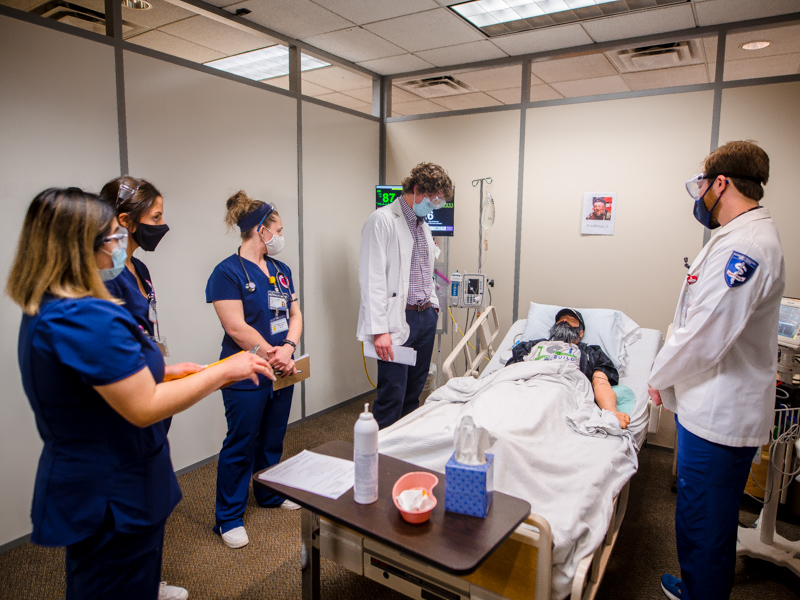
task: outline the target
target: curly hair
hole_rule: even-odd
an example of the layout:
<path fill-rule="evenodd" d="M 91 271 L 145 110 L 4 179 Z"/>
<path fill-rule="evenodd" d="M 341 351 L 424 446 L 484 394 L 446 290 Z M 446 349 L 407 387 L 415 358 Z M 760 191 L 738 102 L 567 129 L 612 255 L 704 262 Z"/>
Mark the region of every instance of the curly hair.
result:
<path fill-rule="evenodd" d="M 704 161 L 704 173 L 709 174 L 716 174 L 729 176 L 737 190 L 743 195 L 752 200 L 759 201 L 763 198 L 764 194 L 763 184 L 766 184 L 769 178 L 769 158 L 766 152 L 753 141 L 732 141 L 714 150 Z M 733 177 L 732 174 L 754 177 L 760 179 L 760 183 Z"/>
<path fill-rule="evenodd" d="M 428 194 L 440 193 L 449 201 L 453 195 L 453 184 L 451 179 L 444 168 L 438 165 L 431 163 L 421 163 L 413 168 L 409 176 L 403 180 L 402 184 L 404 193 L 413 193 L 416 185 L 420 192 Z"/>

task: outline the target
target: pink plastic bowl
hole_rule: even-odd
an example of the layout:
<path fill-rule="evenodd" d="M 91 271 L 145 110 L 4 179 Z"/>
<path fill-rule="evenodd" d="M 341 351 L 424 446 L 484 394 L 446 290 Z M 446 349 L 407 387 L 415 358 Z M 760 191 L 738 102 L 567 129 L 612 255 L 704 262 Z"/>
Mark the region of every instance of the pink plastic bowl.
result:
<path fill-rule="evenodd" d="M 437 500 L 432 491 L 439 481 L 438 477 L 433 474 L 425 472 L 410 472 L 399 478 L 393 487 L 392 496 L 395 505 L 400 512 L 403 519 L 410 523 L 416 524 L 426 522 L 429 518 L 432 511 L 436 506 Z M 423 489 L 427 491 L 433 503 L 427 510 L 408 512 L 401 509 L 396 499 L 399 494 L 408 489 Z"/>

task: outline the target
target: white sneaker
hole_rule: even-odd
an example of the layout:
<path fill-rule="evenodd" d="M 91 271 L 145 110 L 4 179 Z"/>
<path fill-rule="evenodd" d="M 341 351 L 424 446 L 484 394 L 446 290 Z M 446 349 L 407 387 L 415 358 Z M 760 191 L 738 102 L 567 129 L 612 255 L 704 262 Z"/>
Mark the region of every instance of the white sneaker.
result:
<path fill-rule="evenodd" d="M 169 586 L 166 581 L 161 581 L 159 589 L 158 600 L 187 600 L 189 596 L 188 591 L 184 588 L 173 586 Z"/>
<path fill-rule="evenodd" d="M 222 539 L 227 546 L 231 548 L 236 549 L 246 546 L 249 542 L 249 539 L 245 529 L 242 525 L 233 529 L 221 534 Z"/>
<path fill-rule="evenodd" d="M 302 507 L 298 504 L 290 500 L 286 499 L 280 506 L 281 509 L 288 510 L 297 510 L 301 508 Z"/>

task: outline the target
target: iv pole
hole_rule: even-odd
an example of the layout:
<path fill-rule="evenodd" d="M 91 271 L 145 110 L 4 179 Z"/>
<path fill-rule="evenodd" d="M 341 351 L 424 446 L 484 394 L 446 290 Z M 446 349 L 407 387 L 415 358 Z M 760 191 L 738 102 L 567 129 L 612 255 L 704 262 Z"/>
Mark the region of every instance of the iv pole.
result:
<path fill-rule="evenodd" d="M 482 273 L 483 234 L 483 213 L 484 191 L 484 183 L 492 184 L 494 180 L 490 177 L 485 177 L 471 181 L 472 187 L 477 187 L 480 183 L 479 212 L 479 242 L 478 265 L 478 274 Z"/>

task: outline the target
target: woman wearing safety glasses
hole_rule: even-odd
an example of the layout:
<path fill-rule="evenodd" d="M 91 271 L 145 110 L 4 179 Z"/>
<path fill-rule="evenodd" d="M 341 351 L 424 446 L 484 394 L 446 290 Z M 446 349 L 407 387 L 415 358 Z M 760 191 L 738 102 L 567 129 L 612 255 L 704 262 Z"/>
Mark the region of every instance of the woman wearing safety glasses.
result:
<path fill-rule="evenodd" d="M 212 303 L 225 332 L 222 342 L 221 360 L 239 351 L 257 349 L 258 354 L 266 358 L 278 374 L 285 376 L 297 373 L 293 355 L 302 332 L 303 322 L 289 267 L 274 258 L 284 247 L 282 219 L 273 205 L 250 198 L 241 190 L 227 200 L 226 223 L 230 229 L 238 225 L 242 241 L 238 251 L 218 264 L 209 278 L 206 289 L 206 301 Z M 243 519 L 248 499 L 249 485 L 252 474 L 280 462 L 292 400 L 293 385 L 275 391 L 269 379 L 261 378 L 257 384 L 243 381 L 222 389 L 228 428 L 218 460 L 215 530 L 229 548 L 241 548 L 249 543 Z M 256 486 L 254 493 L 259 506 L 270 508 L 298 509 L 299 505 Z"/>
<path fill-rule="evenodd" d="M 66 599 L 107 598 L 118 600 L 154 600 L 158 597 L 165 521 L 182 496 L 170 460 L 169 443 L 157 423 L 189 407 L 227 382 L 273 375 L 266 360 L 247 353 L 183 379 L 162 384 L 165 363 L 158 348 L 102 283 L 118 266 L 127 246 L 127 231 L 119 225 L 113 210 L 95 196 L 76 188 L 46 190 L 33 199 L 26 214 L 6 288 L 8 296 L 23 309 L 18 351 L 23 386 L 36 418 L 37 428 L 44 444 L 36 477 L 32 510 L 32 542 L 46 546 L 66 546 Z"/>

